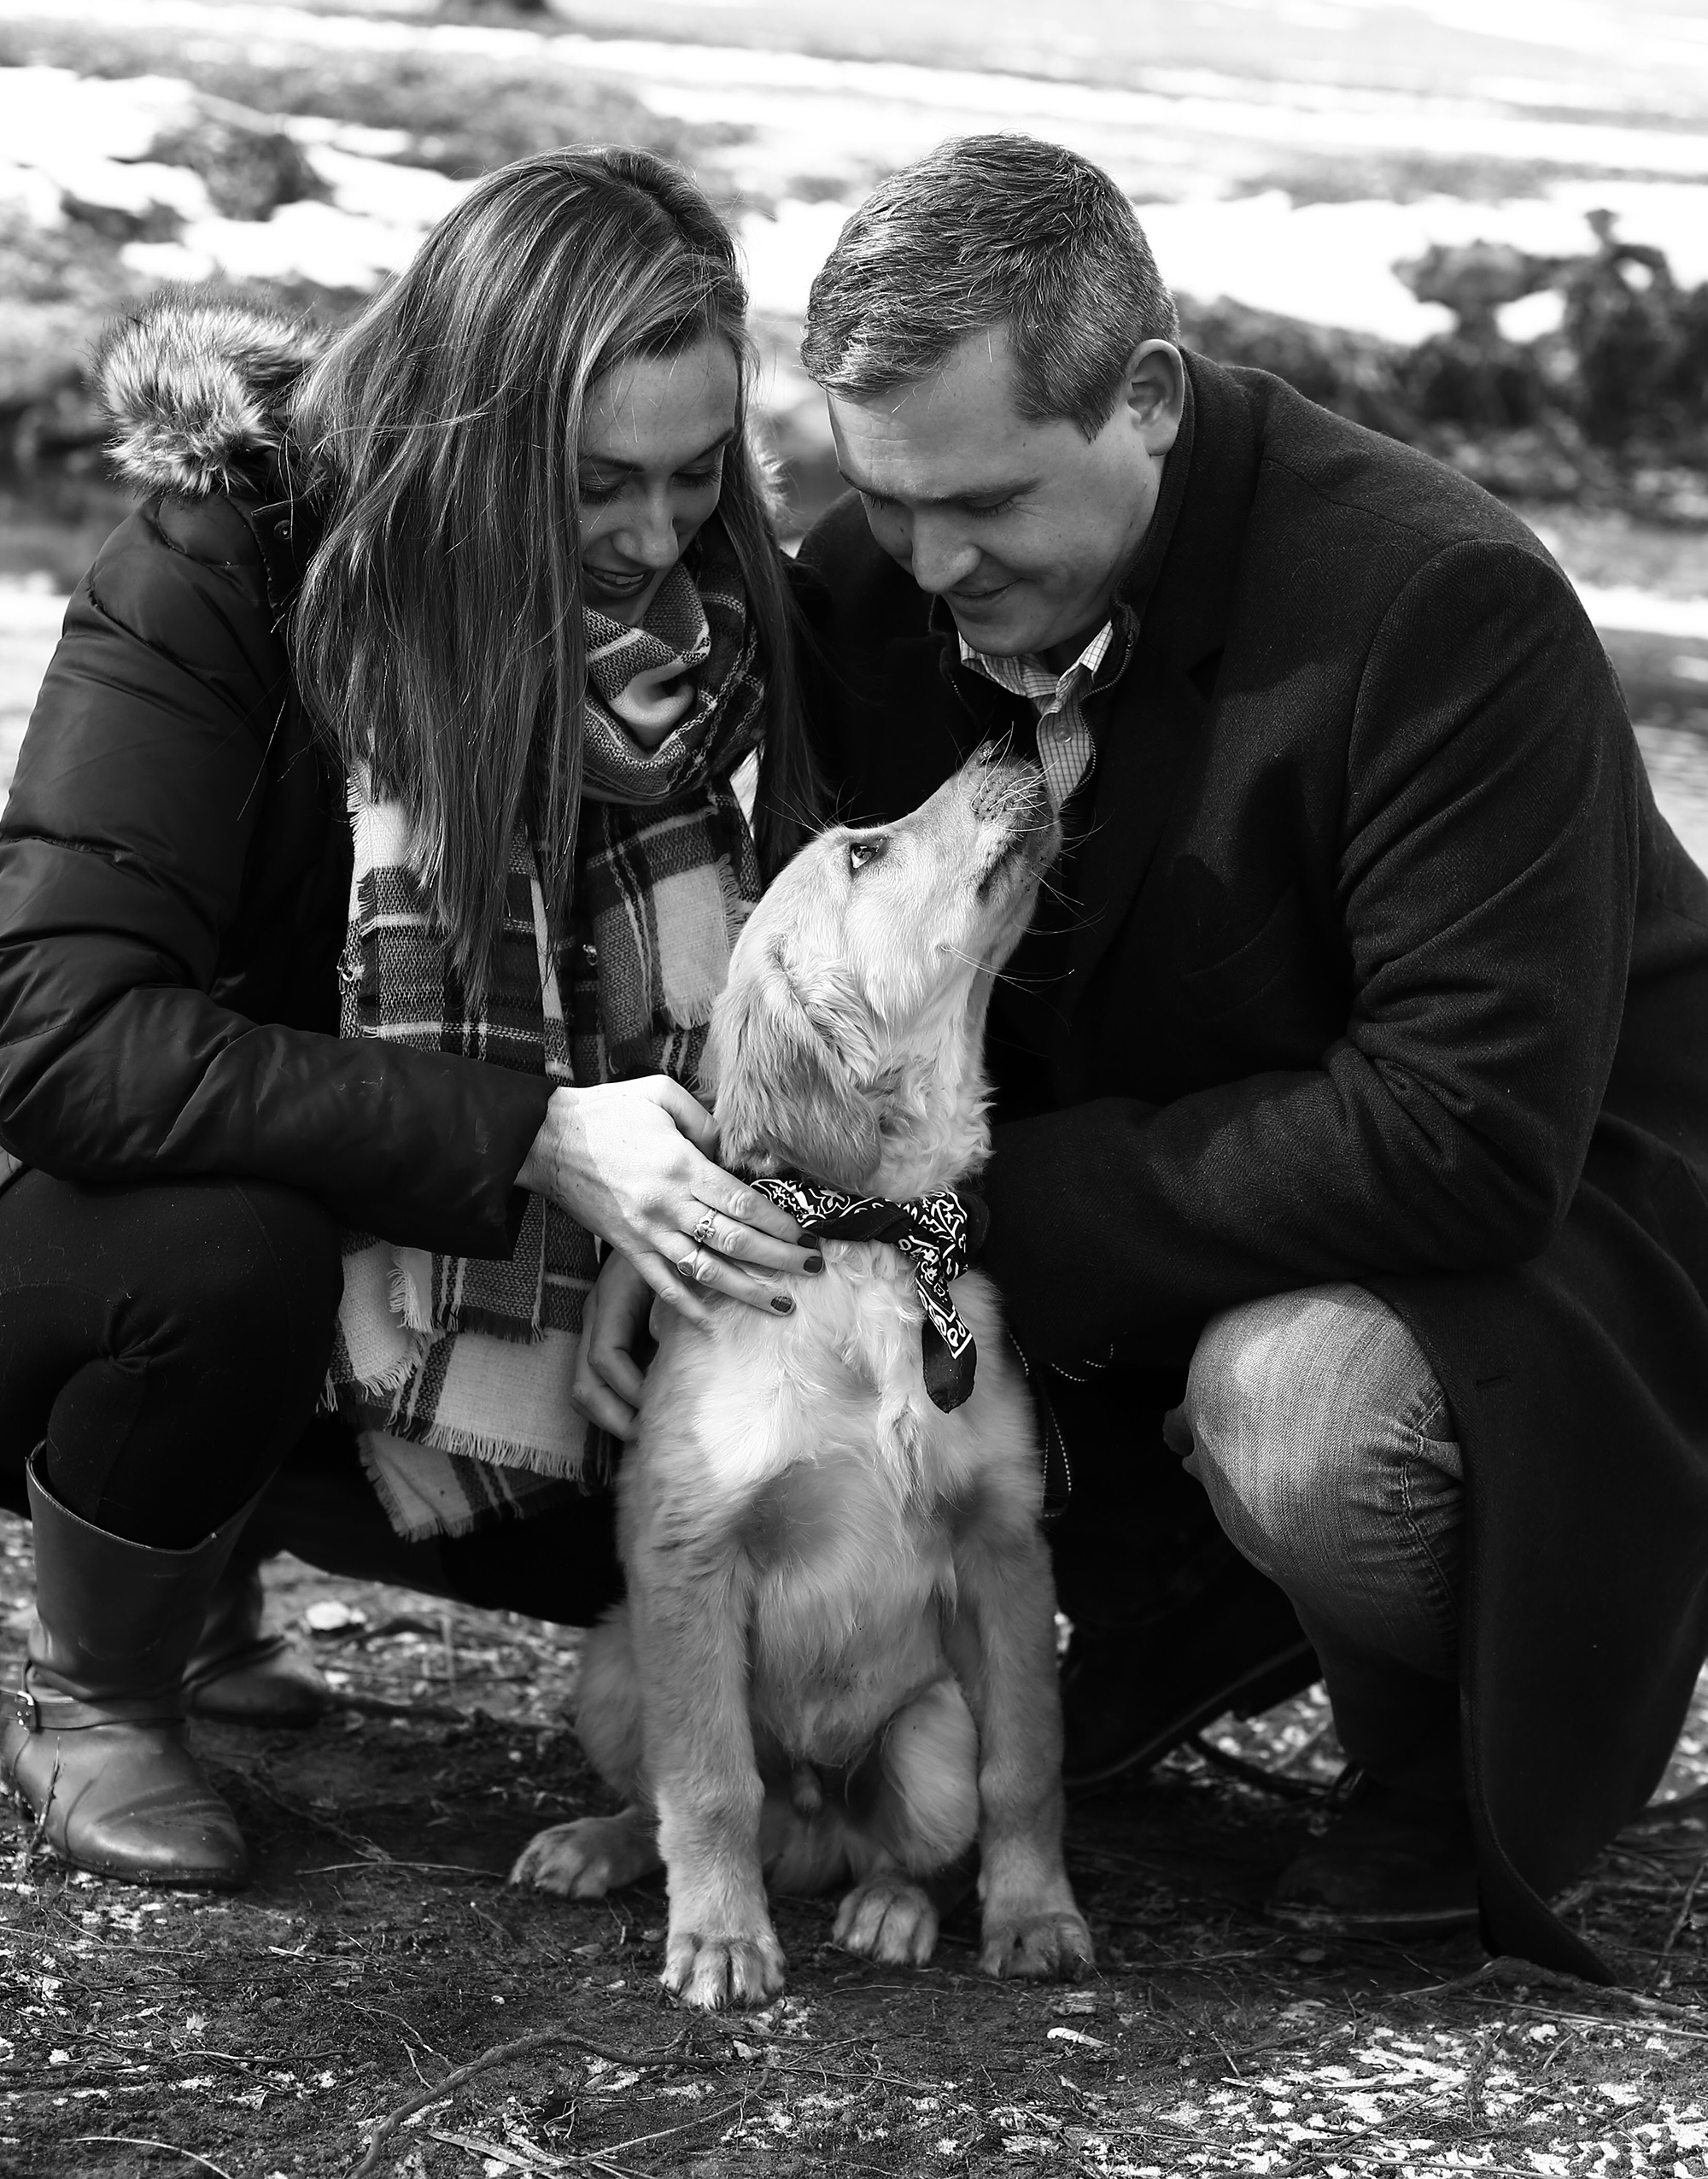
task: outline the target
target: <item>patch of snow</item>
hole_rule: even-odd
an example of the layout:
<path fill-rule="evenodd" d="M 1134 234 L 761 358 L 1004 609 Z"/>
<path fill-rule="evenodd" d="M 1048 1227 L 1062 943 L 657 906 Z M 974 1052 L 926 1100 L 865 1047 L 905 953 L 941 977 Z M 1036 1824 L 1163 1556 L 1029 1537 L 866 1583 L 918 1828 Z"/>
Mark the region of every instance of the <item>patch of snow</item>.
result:
<path fill-rule="evenodd" d="M 1579 583 L 1575 587 L 1588 614 L 1598 629 L 1708 640 L 1708 598 L 1671 598 L 1628 585 L 1599 586 Z"/>
<path fill-rule="evenodd" d="M 1535 197 L 1488 205 L 1443 195 L 1403 203 L 1376 199 L 1297 205 L 1281 190 L 1231 200 L 1140 205 L 1138 210 L 1165 278 L 1179 291 L 1210 301 L 1223 296 L 1246 304 L 1412 344 L 1451 326 L 1453 317 L 1442 306 L 1419 302 L 1391 269 L 1435 244 L 1503 240 L 1541 255 L 1582 254 L 1592 239 L 1576 208 Z M 1699 205 L 1708 211 L 1708 190 L 1698 192 Z"/>
<path fill-rule="evenodd" d="M 1572 179 L 1552 184 L 1546 193 L 1550 202 L 1581 214 L 1602 207 L 1618 214 L 1619 231 L 1626 239 L 1658 246 L 1667 253 L 1675 278 L 1689 285 L 1708 279 L 1708 189 L 1684 183 L 1621 179 L 1593 180 Z"/>
<path fill-rule="evenodd" d="M 188 246 L 180 240 L 154 243 L 133 242 L 122 246 L 120 254 L 121 263 L 144 279 L 193 285 L 215 277 L 221 269 L 219 261 L 209 251 Z"/>
<path fill-rule="evenodd" d="M 1500 308 L 1496 313 L 1500 331 L 1507 339 L 1522 344 L 1556 332 L 1565 319 L 1565 296 L 1557 290 L 1548 289 L 1524 296 Z"/>
<path fill-rule="evenodd" d="M 203 179 L 188 167 L 147 161 L 122 163 L 73 144 L 56 155 L 38 160 L 37 172 L 67 197 L 88 205 L 142 217 L 156 209 L 164 209 L 188 220 L 208 217 L 212 208 Z"/>
<path fill-rule="evenodd" d="M 194 93 L 181 79 L 151 76 L 114 80 L 79 77 L 67 69 L 42 67 L 0 67 L 0 138 L 9 160 L 29 167 L 46 166 L 78 148 L 119 161 L 144 159 L 161 132 L 188 123 L 194 114 Z"/>
<path fill-rule="evenodd" d="M 806 202 L 789 200 L 779 204 L 775 219 L 757 212 L 746 214 L 740 223 L 740 238 L 746 263 L 751 305 L 755 310 L 791 316 L 802 315 L 811 282 L 856 207 L 854 202 Z"/>
<path fill-rule="evenodd" d="M 1418 302 L 1392 268 L 1434 245 L 1503 241 L 1541 256 L 1581 255 L 1594 245 L 1582 214 L 1600 204 L 1620 214 L 1622 233 L 1666 249 L 1681 283 L 1708 279 L 1708 186 L 1575 183 L 1558 185 L 1547 196 L 1487 203 L 1440 195 L 1403 204 L 1378 198 L 1300 205 L 1279 189 L 1240 197 L 1140 203 L 1137 208 L 1165 279 L 1180 292 L 1208 302 L 1220 297 L 1325 325 L 1342 326 L 1410 345 L 1451 327 L 1453 315 L 1441 305 Z M 781 315 L 800 315 L 813 278 L 857 203 L 785 200 L 774 219 L 749 213 L 740 229 L 754 308 Z M 1506 307 L 1500 322 L 1511 338 L 1525 340 L 1555 329 L 1564 307 L 1557 293 L 1547 291 Z"/>
<path fill-rule="evenodd" d="M 366 290 L 407 263 L 418 246 L 426 226 L 393 224 L 310 200 L 282 205 L 266 222 L 250 222 L 214 217 L 186 224 L 177 243 L 167 245 L 129 244 L 122 254 L 132 269 L 162 276 L 192 278 L 208 276 L 191 267 L 216 269 L 235 281 L 310 279 L 329 287 Z M 183 272 L 167 273 L 168 263 L 182 263 Z M 168 260 L 168 250 L 182 254 Z"/>
<path fill-rule="evenodd" d="M 0 202 L 17 207 L 32 225 L 40 227 L 52 227 L 61 224 L 63 217 L 61 192 L 51 180 L 33 168 L 0 160 Z"/>
<path fill-rule="evenodd" d="M 418 166 L 400 165 L 381 157 L 364 155 L 330 144 L 308 146 L 306 155 L 322 180 L 332 190 L 335 204 L 342 212 L 398 228 L 413 228 L 422 234 L 456 206 L 473 185 Z"/>
<path fill-rule="evenodd" d="M 281 128 L 301 144 L 328 146 L 370 159 L 401 159 L 409 151 L 413 140 L 409 132 L 401 129 L 374 127 L 360 124 L 335 120 L 325 116 L 308 114 L 278 117 Z"/>

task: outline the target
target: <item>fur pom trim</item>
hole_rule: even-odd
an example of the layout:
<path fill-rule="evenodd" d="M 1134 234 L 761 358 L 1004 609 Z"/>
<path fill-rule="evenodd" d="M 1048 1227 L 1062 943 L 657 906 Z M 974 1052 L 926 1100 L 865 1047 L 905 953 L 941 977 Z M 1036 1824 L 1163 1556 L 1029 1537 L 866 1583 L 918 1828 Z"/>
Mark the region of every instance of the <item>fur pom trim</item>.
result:
<path fill-rule="evenodd" d="M 106 331 L 94 352 L 92 377 L 112 431 L 108 448 L 120 477 L 144 496 L 161 493 L 192 499 L 243 488 L 284 436 L 290 394 L 324 346 L 323 336 L 306 323 L 235 302 L 211 302 L 183 291 L 167 291 Z"/>

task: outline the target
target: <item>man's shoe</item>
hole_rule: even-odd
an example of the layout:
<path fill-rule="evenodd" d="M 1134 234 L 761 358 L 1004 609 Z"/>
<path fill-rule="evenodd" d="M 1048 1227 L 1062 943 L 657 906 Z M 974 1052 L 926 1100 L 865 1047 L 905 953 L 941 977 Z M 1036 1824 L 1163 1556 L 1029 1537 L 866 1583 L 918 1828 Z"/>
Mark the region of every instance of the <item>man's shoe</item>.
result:
<path fill-rule="evenodd" d="M 1075 1629 L 1064 1663 L 1062 1683 L 1065 1730 L 1064 1782 L 1071 1788 L 1087 1788 L 1153 1764 L 1214 1719 L 1231 1711 L 1249 1717 L 1299 1692 L 1320 1677 L 1316 1658 L 1284 1592 L 1256 1573 L 1223 1538 L 1194 1593 L 1145 1621 L 1104 1630 Z"/>
<path fill-rule="evenodd" d="M 267 1726 L 308 1726 L 319 1721 L 332 1704 L 332 1692 L 315 1666 L 281 1634 L 264 1632 L 265 1590 L 259 1565 L 234 1555 L 215 1586 L 198 1643 L 185 1668 L 183 1684 L 186 1707 L 191 1713 L 226 1721 Z"/>
<path fill-rule="evenodd" d="M 1401 1937 L 1446 1934 L 1475 1926 L 1479 1913 L 1476 1858 L 1468 1810 L 1462 1801 L 1430 1800 L 1389 1789 L 1366 1775 L 1358 1775 L 1327 1832 L 1307 1847 L 1282 1874 L 1271 1892 L 1269 1904 L 1286 1918 L 1355 1936 Z"/>
<path fill-rule="evenodd" d="M 161 1550 L 119 1538 L 81 1520 L 56 1499 L 44 1480 L 39 1450 L 27 1468 L 36 1567 L 37 1613 L 25 1674 L 0 1737 L 0 1778 L 22 1797 L 48 1844 L 72 1864 L 117 1880 L 226 1889 L 248 1880 L 248 1852 L 231 1812 L 214 1791 L 184 1741 L 182 1682 L 185 1663 L 206 1620 L 209 1601 L 249 1510 L 247 1507 L 190 1550 Z"/>

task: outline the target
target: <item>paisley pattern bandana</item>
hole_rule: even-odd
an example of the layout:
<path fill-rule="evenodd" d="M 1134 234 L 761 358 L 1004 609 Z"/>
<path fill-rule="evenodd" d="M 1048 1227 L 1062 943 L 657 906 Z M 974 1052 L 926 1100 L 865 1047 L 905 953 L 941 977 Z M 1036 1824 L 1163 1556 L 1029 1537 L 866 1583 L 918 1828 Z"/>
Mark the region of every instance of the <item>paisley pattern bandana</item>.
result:
<path fill-rule="evenodd" d="M 788 1213 L 804 1233 L 822 1239 L 885 1242 L 900 1250 L 911 1265 L 926 1317 L 921 1331 L 925 1389 L 938 1409 L 951 1412 L 966 1400 L 974 1386 L 977 1353 L 973 1335 L 954 1306 L 949 1286 L 975 1262 L 988 1229 L 988 1213 L 982 1198 L 970 1190 L 942 1190 L 905 1202 L 862 1197 L 792 1177 L 761 1177 L 749 1183 Z"/>

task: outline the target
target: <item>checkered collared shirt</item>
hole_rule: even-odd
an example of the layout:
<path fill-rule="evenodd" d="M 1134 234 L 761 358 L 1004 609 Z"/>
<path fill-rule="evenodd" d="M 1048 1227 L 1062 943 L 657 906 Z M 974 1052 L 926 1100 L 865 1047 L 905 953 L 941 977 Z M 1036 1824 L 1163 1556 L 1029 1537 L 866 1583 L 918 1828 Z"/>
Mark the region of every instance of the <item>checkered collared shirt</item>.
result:
<path fill-rule="evenodd" d="M 1134 622 L 1130 609 L 1122 607 L 1094 635 L 1076 659 L 1058 677 L 1035 654 L 1003 657 L 980 653 L 957 636 L 962 662 L 1010 693 L 1030 699 L 1038 712 L 1037 741 L 1047 793 L 1056 816 L 1089 771 L 1095 758 L 1095 743 L 1084 709 L 1088 696 L 1118 682 L 1132 653 Z"/>

